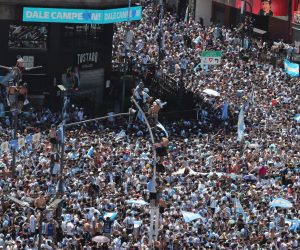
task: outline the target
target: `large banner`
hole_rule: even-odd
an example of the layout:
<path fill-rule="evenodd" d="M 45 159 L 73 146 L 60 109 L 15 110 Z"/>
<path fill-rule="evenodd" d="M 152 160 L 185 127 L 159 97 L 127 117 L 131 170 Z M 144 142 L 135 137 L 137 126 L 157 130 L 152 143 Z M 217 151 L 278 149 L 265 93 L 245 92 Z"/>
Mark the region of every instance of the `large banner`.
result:
<path fill-rule="evenodd" d="M 253 14 L 264 16 L 288 16 L 288 0 L 245 0 L 246 4 L 245 5 L 245 10 L 248 12 L 252 11 Z M 224 0 L 214 0 L 215 2 L 219 2 L 236 8 L 241 10 L 242 0 L 230 0 L 232 1 Z"/>
<path fill-rule="evenodd" d="M 102 10 L 80 9 L 74 9 L 52 8 L 46 8 L 24 7 L 23 10 L 23 22 L 38 22 L 61 23 L 68 23 L 91 24 L 105 24 L 121 22 L 130 21 L 140 20 L 142 17 L 142 6 L 134 6 L 130 8 L 122 8 Z"/>
<path fill-rule="evenodd" d="M 252 7 L 252 13 L 257 15 L 264 16 L 287 16 L 288 14 L 288 1 L 286 0 L 247 0 L 245 1 L 249 3 L 247 4 L 246 2 L 246 10 L 250 12 L 250 4 Z M 241 0 L 236 0 L 236 8 L 241 8 Z"/>
<path fill-rule="evenodd" d="M 26 144 L 39 143 L 39 142 L 41 138 L 41 133 L 37 133 L 32 135 L 31 134 L 26 136 L 27 137 L 22 137 L 17 139 L 0 143 L 0 154 L 7 152 L 12 149 L 18 150 L 25 146 Z"/>
<path fill-rule="evenodd" d="M 299 77 L 299 64 L 290 62 L 289 60 L 285 60 L 284 62 L 284 66 L 285 72 L 291 76 L 295 77 Z"/>

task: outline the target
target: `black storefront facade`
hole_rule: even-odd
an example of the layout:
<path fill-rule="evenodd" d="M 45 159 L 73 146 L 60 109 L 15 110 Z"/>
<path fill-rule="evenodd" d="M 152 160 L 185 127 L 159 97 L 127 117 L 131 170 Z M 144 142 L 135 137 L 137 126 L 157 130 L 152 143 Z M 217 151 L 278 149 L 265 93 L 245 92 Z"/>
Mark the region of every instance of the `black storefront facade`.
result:
<path fill-rule="evenodd" d="M 106 108 L 103 101 L 103 94 L 105 87 L 105 83 L 111 79 L 111 62 L 112 48 L 113 24 L 97 25 L 45 23 L 26 23 L 22 22 L 22 10 L 24 6 L 16 4 L 9 7 L 11 13 L 6 20 L 0 20 L 0 28 L 1 32 L 0 41 L 0 65 L 12 66 L 16 64 L 16 56 L 20 54 L 23 58 L 27 67 L 37 66 L 42 65 L 44 68 L 24 73 L 23 80 L 29 83 L 29 97 L 34 104 L 50 106 L 58 111 L 61 106 L 61 98 L 57 86 L 58 85 L 66 82 L 66 72 L 69 67 L 77 67 L 80 78 L 78 91 L 70 90 L 72 103 L 78 106 L 84 107 L 87 113 L 98 113 L 105 112 Z M 76 8 L 89 8 L 96 7 L 100 9 L 102 6 L 94 6 L 94 1 L 91 1 L 91 5 L 86 6 L 78 5 L 71 5 L 71 1 L 67 1 L 67 7 Z M 119 1 L 119 6 L 125 7 L 128 1 Z M 3 12 L 8 5 L 2 4 L 0 0 L 0 8 Z M 113 8 L 118 6 L 110 6 L 106 3 L 105 8 Z M 1 69 L 0 75 L 4 75 L 6 71 Z M 66 6 L 57 5 L 48 7 L 64 7 Z M 26 1 L 18 1 L 23 4 Z"/>

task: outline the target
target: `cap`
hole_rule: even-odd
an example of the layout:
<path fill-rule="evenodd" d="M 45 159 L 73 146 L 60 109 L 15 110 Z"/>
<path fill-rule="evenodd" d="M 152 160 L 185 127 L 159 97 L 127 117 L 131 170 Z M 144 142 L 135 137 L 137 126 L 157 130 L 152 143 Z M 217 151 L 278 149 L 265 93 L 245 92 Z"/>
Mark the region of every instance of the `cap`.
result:
<path fill-rule="evenodd" d="M 261 2 L 269 2 L 267 3 L 272 4 L 272 0 L 261 0 Z"/>

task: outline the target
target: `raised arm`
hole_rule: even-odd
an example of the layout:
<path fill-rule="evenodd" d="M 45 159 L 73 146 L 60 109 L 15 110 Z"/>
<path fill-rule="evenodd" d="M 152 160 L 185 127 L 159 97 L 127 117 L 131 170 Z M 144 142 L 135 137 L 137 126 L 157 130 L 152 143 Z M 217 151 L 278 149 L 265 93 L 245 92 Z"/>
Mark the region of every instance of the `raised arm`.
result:
<path fill-rule="evenodd" d="M 1 68 L 5 69 L 9 71 L 12 70 L 12 67 L 9 67 L 0 65 L 0 69 Z"/>
<path fill-rule="evenodd" d="M 35 67 L 25 68 L 25 71 L 28 71 L 40 68 L 44 67 L 42 66 L 37 66 Z"/>

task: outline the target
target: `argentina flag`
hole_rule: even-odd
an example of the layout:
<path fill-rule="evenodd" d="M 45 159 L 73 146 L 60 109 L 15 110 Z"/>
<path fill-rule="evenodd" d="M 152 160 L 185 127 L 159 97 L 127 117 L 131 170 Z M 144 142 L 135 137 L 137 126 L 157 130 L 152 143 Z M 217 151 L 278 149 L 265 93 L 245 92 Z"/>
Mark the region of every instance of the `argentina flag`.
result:
<path fill-rule="evenodd" d="M 292 63 L 288 60 L 284 60 L 284 66 L 285 72 L 291 76 L 295 77 L 299 77 L 299 64 L 295 63 Z"/>
<path fill-rule="evenodd" d="M 244 136 L 245 127 L 244 118 L 244 112 L 243 107 L 241 107 L 238 119 L 238 126 L 237 124 L 238 130 L 238 134 L 237 139 L 239 142 L 243 140 Z"/>

